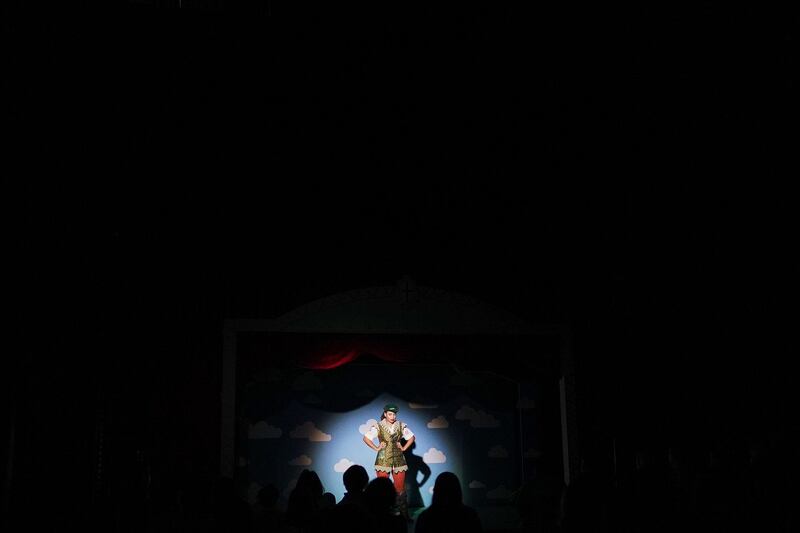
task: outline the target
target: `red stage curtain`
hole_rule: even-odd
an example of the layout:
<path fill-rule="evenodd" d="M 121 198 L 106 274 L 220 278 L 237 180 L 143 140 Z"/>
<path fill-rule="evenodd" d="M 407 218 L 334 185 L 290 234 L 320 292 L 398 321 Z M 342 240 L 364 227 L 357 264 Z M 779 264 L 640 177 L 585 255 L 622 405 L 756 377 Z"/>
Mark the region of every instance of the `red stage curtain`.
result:
<path fill-rule="evenodd" d="M 415 351 L 405 343 L 399 342 L 375 341 L 368 339 L 350 339 L 346 340 L 330 339 L 315 342 L 303 343 L 303 347 L 297 346 L 293 349 L 298 366 L 305 368 L 319 370 L 326 370 L 336 368 L 356 360 L 360 355 L 370 354 L 384 361 L 401 363 L 413 360 Z"/>

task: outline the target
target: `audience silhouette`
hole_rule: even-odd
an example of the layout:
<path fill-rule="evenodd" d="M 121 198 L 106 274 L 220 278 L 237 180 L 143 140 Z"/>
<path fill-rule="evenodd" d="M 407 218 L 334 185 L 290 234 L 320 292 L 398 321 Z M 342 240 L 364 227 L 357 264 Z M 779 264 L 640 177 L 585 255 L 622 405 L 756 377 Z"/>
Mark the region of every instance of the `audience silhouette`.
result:
<path fill-rule="evenodd" d="M 376 478 L 369 482 L 364 492 L 364 496 L 367 509 L 371 516 L 371 520 L 377 529 L 389 533 L 407 533 L 407 524 L 404 518 L 394 513 L 397 495 L 393 482 L 387 478 Z"/>
<path fill-rule="evenodd" d="M 310 531 L 319 532 L 342 531 L 357 533 L 367 533 L 373 531 L 375 526 L 366 505 L 364 491 L 369 479 L 366 469 L 359 465 L 353 465 L 344 472 L 343 482 L 346 489 L 346 493 L 340 502 L 333 507 L 322 511 L 314 521 Z"/>
<path fill-rule="evenodd" d="M 259 490 L 257 503 L 253 506 L 253 533 L 259 533 L 276 532 L 281 531 L 284 526 L 285 517 L 281 511 L 277 509 L 277 503 L 281 492 L 272 484 L 268 484 Z"/>
<path fill-rule="evenodd" d="M 457 531 L 461 533 L 470 533 L 483 531 L 480 520 L 474 509 L 463 504 L 462 490 L 458 477 L 451 472 L 443 472 L 436 478 L 431 506 L 420 514 L 416 520 L 415 533 L 426 533 L 448 531 Z"/>
<path fill-rule="evenodd" d="M 352 504 L 365 509 L 364 495 L 364 491 L 369 481 L 369 476 L 366 469 L 360 465 L 352 465 L 343 473 L 343 481 L 346 491 L 342 499 L 337 505 L 340 506 Z"/>
<path fill-rule="evenodd" d="M 305 468 L 300 475 L 296 485 L 290 494 L 287 502 L 286 519 L 287 524 L 291 530 L 301 532 L 309 529 L 313 519 L 323 506 L 322 502 L 324 490 L 321 481 L 316 473 Z"/>
<path fill-rule="evenodd" d="M 731 439 L 713 444 L 700 454 L 697 445 L 651 444 L 639 448 L 632 457 L 633 467 L 626 476 L 611 470 L 608 458 L 588 448 L 581 460 L 581 467 L 567 487 L 555 477 L 542 475 L 525 483 L 515 492 L 513 503 L 520 516 L 519 532 L 555 533 L 594 532 L 655 533 L 696 529 L 706 533 L 748 531 L 774 533 L 797 530 L 797 518 L 794 509 L 793 480 L 797 472 L 797 452 L 786 444 L 765 436 L 747 442 Z M 285 514 L 278 507 L 280 491 L 270 483 L 261 489 L 252 509 L 237 494 L 233 480 L 222 477 L 217 481 L 211 510 L 213 517 L 204 530 L 213 532 L 308 533 L 343 531 L 350 533 L 406 533 L 410 526 L 395 510 L 396 493 L 392 482 L 384 477 L 370 480 L 367 470 L 358 464 L 344 472 L 342 479 L 346 492 L 338 505 L 330 492 L 325 492 L 318 474 L 304 469 L 288 498 Z M 443 472 L 436 478 L 431 506 L 419 514 L 413 529 L 417 533 L 456 531 L 466 533 L 484 531 L 475 509 L 464 504 L 460 480 L 453 472 Z M 190 516 L 185 516 L 183 530 L 189 528 Z"/>

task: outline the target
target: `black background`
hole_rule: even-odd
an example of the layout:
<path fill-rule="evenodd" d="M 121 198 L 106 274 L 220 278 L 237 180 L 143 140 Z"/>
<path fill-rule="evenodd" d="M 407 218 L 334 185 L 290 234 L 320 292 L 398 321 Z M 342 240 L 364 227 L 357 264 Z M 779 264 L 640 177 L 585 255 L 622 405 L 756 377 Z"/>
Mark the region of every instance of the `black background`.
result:
<path fill-rule="evenodd" d="M 504 308 L 536 324 L 566 324 L 574 335 L 580 436 L 586 447 L 615 438 L 628 442 L 705 442 L 787 430 L 791 389 L 787 364 L 797 345 L 790 332 L 796 315 L 795 198 L 790 192 L 796 125 L 794 33 L 785 14 L 699 4 L 690 11 L 673 9 L 522 11 L 461 6 L 445 24 L 426 11 L 403 21 L 389 18 L 363 25 L 326 16 L 286 23 L 277 4 L 246 15 L 225 10 L 222 2 L 208 10 L 154 11 L 145 3 L 102 22 L 81 18 L 4 17 L 6 166 L 3 204 L 12 348 L 5 357 L 8 402 L 17 412 L 15 482 L 28 489 L 58 474 L 90 492 L 92 433 L 98 409 L 112 419 L 117 450 L 145 449 L 155 458 L 188 455 L 209 473 L 217 469 L 218 386 L 223 318 L 273 318 L 314 299 L 354 288 L 393 284 L 405 274 L 424 285 L 465 293 Z"/>

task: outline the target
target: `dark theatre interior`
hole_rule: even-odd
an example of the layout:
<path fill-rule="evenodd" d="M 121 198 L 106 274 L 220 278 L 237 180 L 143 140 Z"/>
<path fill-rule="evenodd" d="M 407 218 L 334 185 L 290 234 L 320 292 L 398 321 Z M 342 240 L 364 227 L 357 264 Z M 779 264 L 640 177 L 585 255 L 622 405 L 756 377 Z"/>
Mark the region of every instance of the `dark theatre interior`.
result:
<path fill-rule="evenodd" d="M 131 0 L 99 19 L 63 6 L 47 14 L 23 2 L 11 2 L 3 19 L 5 299 L 9 342 L 2 356 L 0 418 L 2 531 L 208 532 L 427 531 L 545 532 L 799 531 L 796 390 L 791 362 L 797 351 L 797 201 L 790 184 L 797 170 L 796 17 L 776 10 L 697 3 L 691 7 L 527 6 L 460 4 L 457 8 L 405 7 L 360 23 L 362 11 L 325 5 L 296 17 L 297 4 L 190 0 Z"/>

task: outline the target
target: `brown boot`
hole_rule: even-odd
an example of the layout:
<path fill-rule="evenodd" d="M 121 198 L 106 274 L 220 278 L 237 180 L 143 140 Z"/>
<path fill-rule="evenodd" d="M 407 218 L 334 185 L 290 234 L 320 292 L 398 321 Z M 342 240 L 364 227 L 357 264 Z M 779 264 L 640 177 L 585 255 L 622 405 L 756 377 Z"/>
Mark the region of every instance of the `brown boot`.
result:
<path fill-rule="evenodd" d="M 397 495 L 396 505 L 398 513 L 401 517 L 407 521 L 411 521 L 412 520 L 409 514 L 408 509 L 408 502 L 407 497 L 405 492 Z"/>

